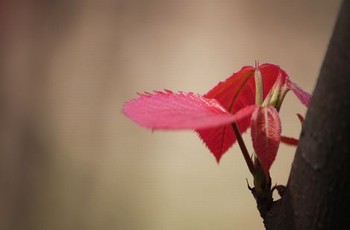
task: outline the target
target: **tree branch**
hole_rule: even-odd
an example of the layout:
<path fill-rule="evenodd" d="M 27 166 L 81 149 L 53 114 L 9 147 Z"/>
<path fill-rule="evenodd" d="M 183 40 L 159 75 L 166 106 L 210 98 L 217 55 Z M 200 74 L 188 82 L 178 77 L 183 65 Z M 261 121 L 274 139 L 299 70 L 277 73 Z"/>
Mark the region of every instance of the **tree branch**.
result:
<path fill-rule="evenodd" d="M 280 200 L 274 203 L 273 207 L 265 219 L 266 229 L 343 229 L 348 227 L 350 197 L 350 90 L 350 1 L 343 1 L 339 14 L 320 73 L 319 77 L 305 121 L 299 144 L 292 167 L 285 194 Z"/>

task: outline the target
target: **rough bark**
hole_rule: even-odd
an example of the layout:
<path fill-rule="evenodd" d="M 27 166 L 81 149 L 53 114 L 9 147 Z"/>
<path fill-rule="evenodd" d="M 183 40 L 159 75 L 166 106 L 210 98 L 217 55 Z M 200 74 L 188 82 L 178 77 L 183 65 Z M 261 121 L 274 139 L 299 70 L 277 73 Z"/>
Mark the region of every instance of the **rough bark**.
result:
<path fill-rule="evenodd" d="M 350 197 L 350 126 L 350 16 L 350 1 L 343 1 L 339 14 L 320 73 L 319 77 L 307 115 L 291 171 L 285 194 L 281 200 L 277 201 L 265 219 L 266 229 L 278 229 L 344 229 L 348 228 Z"/>

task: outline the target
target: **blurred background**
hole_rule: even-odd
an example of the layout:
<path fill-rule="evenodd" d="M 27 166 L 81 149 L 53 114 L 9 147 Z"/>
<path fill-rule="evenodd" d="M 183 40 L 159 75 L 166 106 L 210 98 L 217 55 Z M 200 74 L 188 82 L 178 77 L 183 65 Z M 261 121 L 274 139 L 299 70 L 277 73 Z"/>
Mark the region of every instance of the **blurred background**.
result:
<path fill-rule="evenodd" d="M 85 0 L 17 1 L 1 1 L 0 12 L 0 222 L 0 229 L 66 229 L 136 229 L 164 230 L 171 229 L 264 229 L 255 202 L 246 185 L 246 178 L 253 183 L 237 145 L 230 149 L 218 165 L 209 151 L 192 131 L 165 132 L 145 130 L 124 117 L 121 111 L 124 102 L 135 97 L 137 92 L 167 89 L 204 93 L 245 65 L 254 65 L 255 60 L 279 64 L 295 82 L 309 92 L 313 91 L 340 4 L 339 0 L 313 1 L 236 1 L 214 0 L 161 1 L 125 0 Z M 305 114 L 306 109 L 289 93 L 282 109 L 283 134 L 298 137 L 301 127 L 295 113 Z M 295 148 L 282 145 L 271 172 L 273 183 L 286 184 Z M 245 133 L 244 138 L 250 148 L 250 136 Z"/>

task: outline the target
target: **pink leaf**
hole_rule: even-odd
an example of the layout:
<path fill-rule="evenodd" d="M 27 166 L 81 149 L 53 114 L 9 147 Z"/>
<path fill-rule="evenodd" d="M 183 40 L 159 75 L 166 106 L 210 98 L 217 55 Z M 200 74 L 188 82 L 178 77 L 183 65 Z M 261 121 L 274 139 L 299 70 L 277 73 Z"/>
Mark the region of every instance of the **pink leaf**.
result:
<path fill-rule="evenodd" d="M 149 93 L 141 94 L 139 97 L 128 102 L 124 106 L 123 111 L 125 115 L 138 124 L 146 128 L 155 129 L 169 129 L 173 130 L 180 129 L 200 129 L 220 126 L 240 120 L 251 115 L 253 108 L 246 108 L 233 115 L 229 113 L 214 99 L 208 99 L 193 93 L 185 93 L 183 92 L 175 93 L 168 90 L 164 92 L 157 91 L 153 94 Z"/>
<path fill-rule="evenodd" d="M 311 94 L 310 94 L 302 89 L 296 84 L 288 80 L 287 83 L 287 87 L 297 96 L 301 103 L 308 107 L 311 99 Z"/>
<path fill-rule="evenodd" d="M 251 126 L 251 133 L 253 145 L 256 154 L 264 170 L 268 172 L 277 154 L 277 153 L 281 139 L 281 125 L 279 115 L 277 111 L 273 106 L 269 106 L 265 107 L 260 106 L 255 109 L 252 115 Z"/>

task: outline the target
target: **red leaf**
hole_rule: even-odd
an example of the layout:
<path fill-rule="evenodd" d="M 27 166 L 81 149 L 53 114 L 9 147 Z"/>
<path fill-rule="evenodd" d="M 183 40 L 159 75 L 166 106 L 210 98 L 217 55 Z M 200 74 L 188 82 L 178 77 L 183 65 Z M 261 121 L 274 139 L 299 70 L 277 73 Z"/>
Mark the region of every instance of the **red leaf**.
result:
<path fill-rule="evenodd" d="M 132 120 L 145 128 L 156 129 L 170 129 L 174 130 L 179 129 L 200 129 L 220 126 L 241 120 L 242 119 L 250 116 L 254 108 L 252 107 L 248 107 L 233 115 L 229 113 L 214 99 L 209 99 L 193 93 L 188 93 L 180 92 L 176 94 L 168 90 L 164 92 L 158 91 L 152 94 L 148 93 L 142 94 L 137 98 L 130 101 L 125 104 L 123 110 L 124 114 Z"/>
<path fill-rule="evenodd" d="M 213 98 L 217 100 L 227 111 L 233 112 L 238 110 L 245 106 L 255 104 L 255 83 L 254 74 L 255 68 L 252 66 L 245 66 L 239 71 L 235 73 L 224 81 L 219 83 L 207 93 L 203 97 L 209 98 Z M 276 81 L 279 75 L 283 76 L 282 77 L 282 85 L 288 77 L 286 73 L 278 66 L 273 64 L 266 63 L 259 66 L 260 71 L 262 76 L 263 90 L 263 98 L 265 98 Z"/>
<path fill-rule="evenodd" d="M 268 172 L 277 154 L 277 153 L 281 139 L 281 125 L 279 115 L 277 111 L 273 106 L 269 106 L 265 107 L 260 106 L 255 109 L 252 115 L 251 126 L 251 133 L 253 145 L 256 154 L 264 170 Z"/>
<path fill-rule="evenodd" d="M 225 109 L 231 112 L 239 110 L 237 106 L 241 108 L 245 106 L 245 105 L 249 105 L 254 104 L 255 100 L 255 87 L 254 78 L 251 77 L 254 75 L 254 67 L 250 66 L 246 66 L 236 73 L 235 73 L 224 81 L 219 83 L 212 89 L 203 96 L 209 98 L 213 98 L 217 100 Z M 237 104 L 236 100 L 239 101 Z M 240 97 L 237 96 L 240 95 Z"/>
<path fill-rule="evenodd" d="M 211 152 L 215 157 L 218 163 L 219 163 L 220 160 L 223 154 L 233 145 L 236 140 L 231 124 L 218 128 L 213 128 L 196 130 L 200 137 Z"/>
<path fill-rule="evenodd" d="M 299 141 L 298 139 L 292 137 L 282 136 L 281 137 L 281 142 L 285 144 L 290 145 L 297 146 Z"/>
<path fill-rule="evenodd" d="M 255 68 L 252 66 L 245 66 L 239 71 L 235 73 L 224 81 L 218 84 L 206 94 L 204 96 L 207 98 L 214 98 L 227 110 L 233 113 L 240 110 L 246 106 L 255 104 L 255 85 L 254 74 Z M 235 143 L 236 139 L 232 129 L 231 125 L 227 125 L 209 129 L 196 130 L 203 141 L 219 162 L 222 155 Z M 265 98 L 274 84 L 280 74 L 282 75 L 282 81 L 284 82 L 288 77 L 286 73 L 277 65 L 265 63 L 259 66 L 263 81 L 263 98 Z M 245 132 L 250 125 L 250 117 L 243 119 L 238 122 L 238 126 L 241 132 Z"/>

